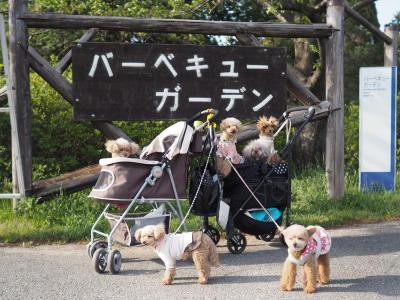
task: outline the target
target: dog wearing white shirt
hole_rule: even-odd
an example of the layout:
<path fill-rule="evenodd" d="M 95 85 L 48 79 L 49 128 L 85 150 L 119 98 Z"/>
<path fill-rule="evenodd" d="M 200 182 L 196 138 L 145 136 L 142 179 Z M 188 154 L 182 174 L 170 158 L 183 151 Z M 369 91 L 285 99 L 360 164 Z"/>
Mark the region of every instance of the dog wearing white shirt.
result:
<path fill-rule="evenodd" d="M 135 232 L 135 238 L 143 244 L 153 247 L 155 251 L 164 263 L 166 268 L 162 282 L 164 285 L 170 285 L 176 275 L 176 260 L 186 259 L 191 256 L 198 272 L 198 282 L 201 284 L 207 284 L 211 269 L 210 264 L 217 267 L 219 264 L 219 259 L 216 247 L 214 243 L 209 236 L 201 231 L 195 232 L 187 232 L 179 234 L 166 234 L 164 224 L 159 224 L 157 225 L 148 225 L 140 229 Z"/>

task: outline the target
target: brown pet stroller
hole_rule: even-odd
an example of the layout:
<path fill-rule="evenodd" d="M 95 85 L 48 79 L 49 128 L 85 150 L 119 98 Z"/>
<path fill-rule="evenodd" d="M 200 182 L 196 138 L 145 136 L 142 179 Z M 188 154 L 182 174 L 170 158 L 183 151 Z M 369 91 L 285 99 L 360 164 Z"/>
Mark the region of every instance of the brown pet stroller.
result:
<path fill-rule="evenodd" d="M 171 214 L 176 215 L 180 220 L 185 229 L 185 218 L 182 212 L 181 201 L 186 201 L 187 175 L 191 154 L 203 152 L 203 138 L 199 131 L 207 132 L 208 141 L 214 141 L 214 126 L 209 126 L 217 115 L 217 110 L 209 109 L 197 114 L 187 121 L 180 121 L 169 127 L 159 134 L 142 152 L 139 159 L 135 158 L 108 158 L 100 160 L 101 169 L 99 177 L 89 196 L 95 200 L 107 203 L 106 207 L 94 224 L 91 230 L 91 240 L 87 247 L 88 255 L 92 258 L 95 271 L 102 274 L 108 266 L 111 273 L 116 274 L 121 270 L 121 252 L 112 248 L 113 240 L 127 246 L 133 246 L 140 243 L 134 239 L 134 234 L 137 229 L 147 225 L 155 225 L 163 222 L 168 232 Z M 141 204 L 150 204 L 155 208 L 146 214 L 131 214 L 131 210 Z M 111 230 L 108 234 L 97 229 L 100 221 L 104 219 L 108 220 Z M 203 122 L 195 129 L 193 125 L 194 121 L 204 118 L 207 116 L 207 120 Z M 120 208 L 121 213 L 110 213 L 109 209 L 116 206 Z M 209 147 L 209 160 L 214 152 L 213 147 Z M 97 241 L 97 236 L 104 237 Z"/>

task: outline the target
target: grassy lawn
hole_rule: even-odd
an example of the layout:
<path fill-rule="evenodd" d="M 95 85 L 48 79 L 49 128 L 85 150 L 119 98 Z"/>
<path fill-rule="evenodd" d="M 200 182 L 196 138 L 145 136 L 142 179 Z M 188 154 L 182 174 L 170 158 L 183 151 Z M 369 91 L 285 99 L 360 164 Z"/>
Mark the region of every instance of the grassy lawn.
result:
<path fill-rule="evenodd" d="M 307 169 L 297 174 L 292 182 L 293 201 L 292 206 L 292 223 L 315 224 L 331 227 L 355 223 L 382 221 L 395 219 L 400 217 L 400 187 L 397 183 L 397 192 L 393 193 L 382 192 L 366 193 L 358 193 L 358 175 L 346 176 L 346 193 L 343 198 L 335 201 L 329 200 L 326 194 L 326 183 L 324 171 L 320 169 Z M 68 196 L 61 196 L 44 204 L 36 205 L 31 198 L 20 204 L 16 213 L 11 211 L 11 201 L 5 200 L 0 201 L 0 243 L 16 243 L 25 241 L 52 242 L 56 241 L 63 242 L 85 240 L 89 238 L 91 227 L 102 210 L 104 206 L 87 198 L 88 190 Z M 201 218 L 190 215 L 187 221 L 188 229 L 193 230 L 201 227 Z M 172 223 L 172 227 L 176 228 L 180 222 L 175 218 Z M 185 212 L 188 207 L 187 202 L 183 205 Z M 108 225 L 103 222 L 102 227 L 106 229 Z M 214 217 L 211 222 L 215 224 Z"/>

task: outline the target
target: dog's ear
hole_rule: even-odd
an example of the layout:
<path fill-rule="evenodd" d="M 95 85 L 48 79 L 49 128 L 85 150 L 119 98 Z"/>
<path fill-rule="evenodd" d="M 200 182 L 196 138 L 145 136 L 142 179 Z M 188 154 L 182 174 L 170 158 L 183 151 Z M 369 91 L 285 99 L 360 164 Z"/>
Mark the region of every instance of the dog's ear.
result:
<path fill-rule="evenodd" d="M 221 121 L 220 126 L 220 130 L 223 131 L 227 128 L 228 124 L 229 123 L 225 120 L 227 119 L 225 119 Z"/>
<path fill-rule="evenodd" d="M 315 227 L 308 227 L 307 230 L 309 237 L 310 237 L 316 232 L 317 228 Z"/>
<path fill-rule="evenodd" d="M 256 124 L 257 129 L 260 131 L 263 127 L 265 123 L 265 116 L 260 116 Z"/>
<path fill-rule="evenodd" d="M 241 131 L 242 129 L 242 124 L 240 120 L 237 120 L 236 124 L 235 124 L 237 127 L 238 131 Z"/>
<path fill-rule="evenodd" d="M 109 140 L 105 143 L 106 149 L 107 151 L 111 153 L 117 153 L 119 151 L 119 147 L 118 144 L 116 140 Z"/>
<path fill-rule="evenodd" d="M 130 149 L 131 149 L 130 153 L 131 155 L 135 155 L 138 151 L 139 149 L 139 145 L 134 142 L 131 142 L 130 145 Z"/>
<path fill-rule="evenodd" d="M 142 229 L 138 229 L 138 231 L 137 229 L 134 235 L 135 239 L 139 242 L 140 242 L 141 234 Z"/>
<path fill-rule="evenodd" d="M 161 223 L 157 225 L 154 228 L 154 238 L 155 240 L 159 240 L 163 238 L 165 234 L 165 228 L 163 223 Z"/>
<path fill-rule="evenodd" d="M 272 116 L 271 116 L 269 120 L 271 124 L 275 127 L 276 127 L 280 124 L 279 123 L 278 119 Z"/>

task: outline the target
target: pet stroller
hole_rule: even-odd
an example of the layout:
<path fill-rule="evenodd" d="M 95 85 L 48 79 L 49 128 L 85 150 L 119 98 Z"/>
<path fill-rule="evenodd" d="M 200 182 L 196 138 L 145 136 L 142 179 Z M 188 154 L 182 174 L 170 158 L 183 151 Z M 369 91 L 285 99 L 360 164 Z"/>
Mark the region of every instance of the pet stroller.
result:
<path fill-rule="evenodd" d="M 187 172 L 191 154 L 202 152 L 202 135 L 198 132 L 207 131 L 208 140 L 214 140 L 214 126 L 210 126 L 217 115 L 217 110 L 209 109 L 197 114 L 187 121 L 180 121 L 161 132 L 142 152 L 139 159 L 135 158 L 108 158 L 100 160 L 101 169 L 99 177 L 89 196 L 95 200 L 108 203 L 94 224 L 91 230 L 91 240 L 87 247 L 87 251 L 92 260 L 96 272 L 103 273 L 108 266 L 111 273 L 116 274 L 121 270 L 121 252 L 112 248 L 113 240 L 129 247 L 140 244 L 134 237 L 135 230 L 147 225 L 155 225 L 163 222 L 168 233 L 171 213 L 166 213 L 166 207 L 181 220 L 181 226 L 185 226 L 180 202 L 186 200 Z M 149 204 L 155 207 L 151 212 L 141 214 L 129 213 L 140 204 Z M 108 234 L 98 229 L 100 220 L 108 219 L 111 229 Z M 200 124 L 194 130 L 193 123 L 198 121 L 206 115 L 208 119 Z M 115 207 L 119 208 L 120 213 L 111 213 L 110 210 Z M 212 146 L 208 158 L 213 155 Z M 104 238 L 97 241 L 98 235 Z"/>
<path fill-rule="evenodd" d="M 219 232 L 208 224 L 208 217 L 216 215 L 218 224 L 227 232 L 227 245 L 230 252 L 236 254 L 243 252 L 247 245 L 244 233 L 252 235 L 265 241 L 271 241 L 277 233 L 277 226 L 282 225 L 283 215 L 286 210 L 286 226 L 290 225 L 291 203 L 291 177 L 292 155 L 292 146 L 305 126 L 313 119 L 315 108 L 298 107 L 287 110 L 279 119 L 280 126 L 276 134 L 285 126 L 287 126 L 287 141 L 285 146 L 279 153 L 279 157 L 284 158 L 282 162 L 273 166 L 266 165 L 263 161 L 259 163 L 247 162 L 232 166 L 232 171 L 223 181 L 223 186 L 219 190 L 214 184 L 214 189 L 208 187 L 209 193 L 219 193 L 217 202 L 210 204 L 203 202 L 213 200 L 213 197 L 199 198 L 193 208 L 193 212 L 204 217 L 204 229 L 217 242 L 219 238 Z M 300 118 L 302 122 L 291 138 L 289 138 L 290 126 L 293 118 Z M 204 180 L 203 185 L 208 183 Z"/>

